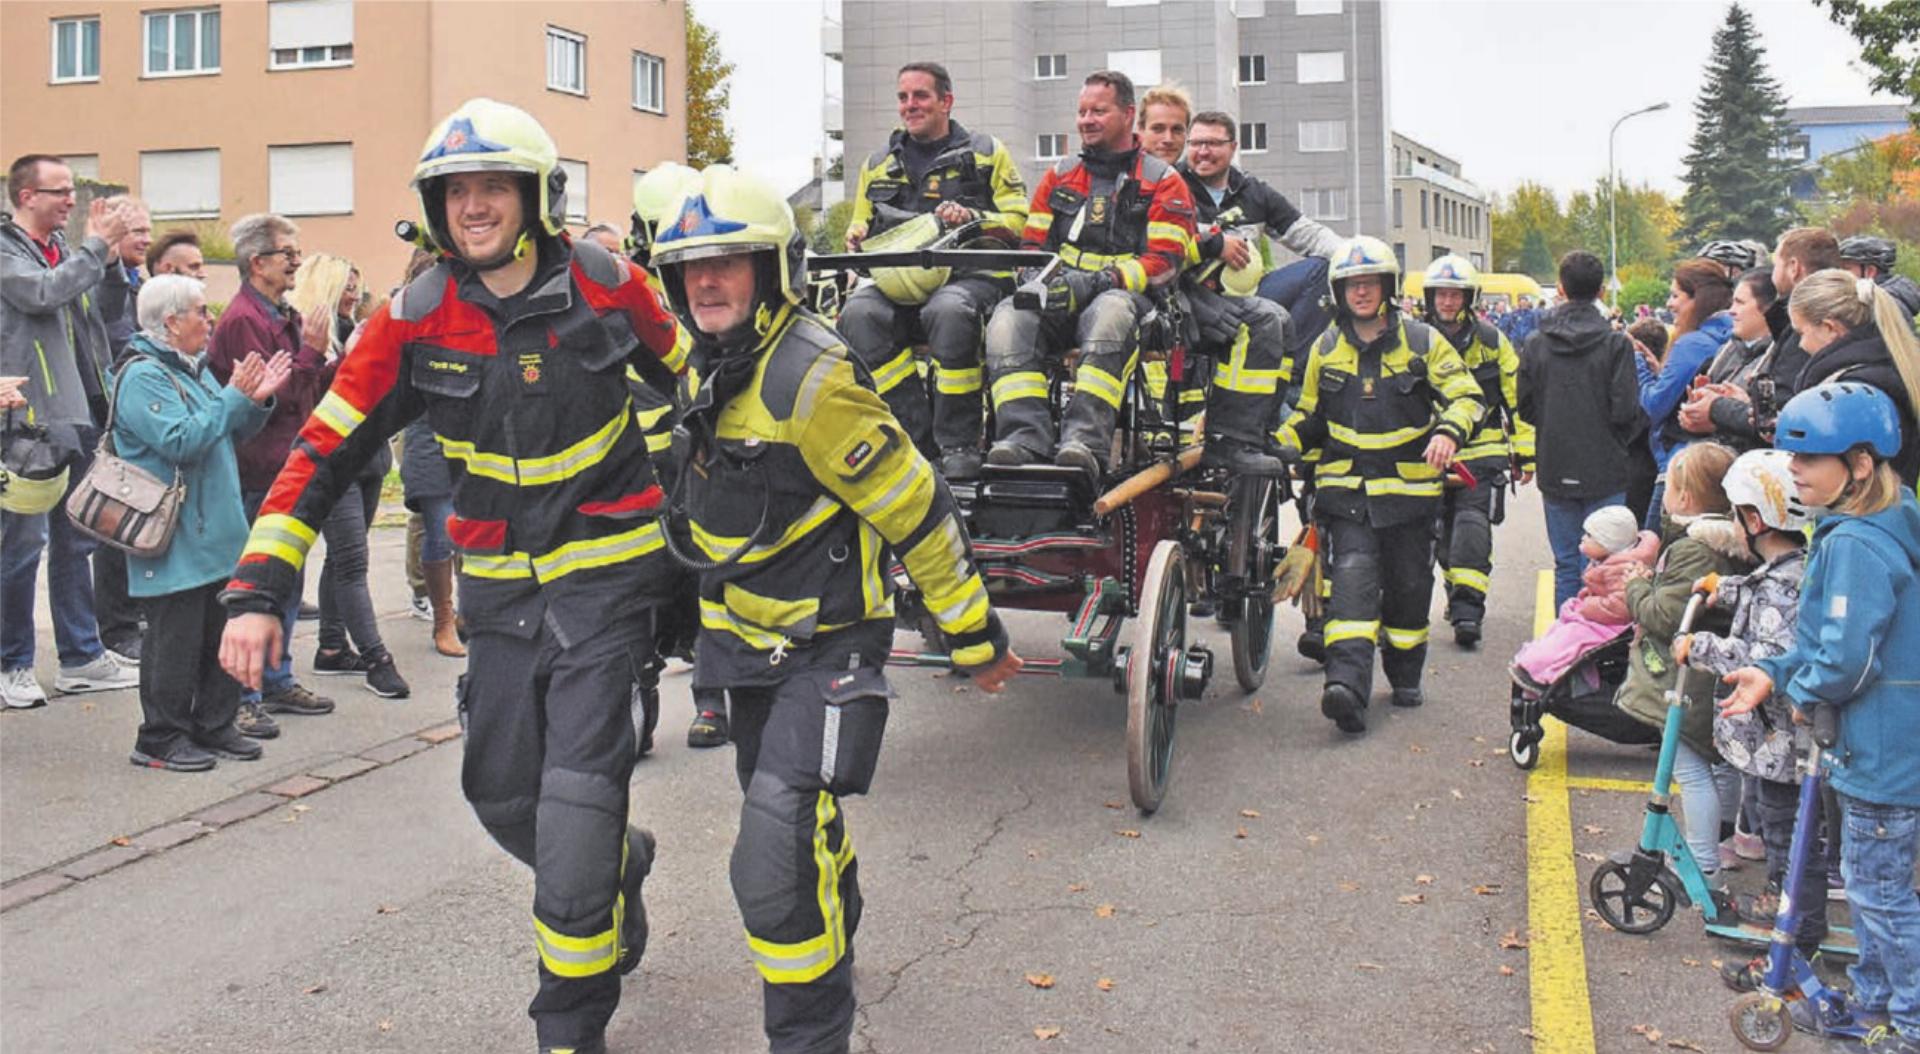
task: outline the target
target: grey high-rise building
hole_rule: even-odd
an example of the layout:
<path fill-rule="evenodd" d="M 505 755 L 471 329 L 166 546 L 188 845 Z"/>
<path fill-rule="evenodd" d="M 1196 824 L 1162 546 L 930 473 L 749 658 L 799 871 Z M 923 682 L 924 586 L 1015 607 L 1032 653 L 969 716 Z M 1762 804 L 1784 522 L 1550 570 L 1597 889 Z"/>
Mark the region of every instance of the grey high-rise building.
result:
<path fill-rule="evenodd" d="M 1004 140 L 1030 182 L 1061 157 L 1077 154 L 1076 102 L 1084 75 L 1104 67 L 1126 72 L 1141 90 L 1175 81 L 1192 94 L 1197 110 L 1222 109 L 1235 115 L 1240 125 L 1238 165 L 1277 187 L 1307 214 L 1340 233 L 1388 234 L 1388 144 L 1385 28 L 1381 3 L 1360 0 L 1236 0 L 1230 3 L 1181 0 L 921 0 L 906 4 L 828 0 L 823 39 L 827 60 L 827 175 L 839 175 L 843 194 L 855 192 L 860 162 L 884 145 L 897 123 L 895 97 L 897 67 L 916 59 L 942 62 L 954 76 L 956 120 Z"/>

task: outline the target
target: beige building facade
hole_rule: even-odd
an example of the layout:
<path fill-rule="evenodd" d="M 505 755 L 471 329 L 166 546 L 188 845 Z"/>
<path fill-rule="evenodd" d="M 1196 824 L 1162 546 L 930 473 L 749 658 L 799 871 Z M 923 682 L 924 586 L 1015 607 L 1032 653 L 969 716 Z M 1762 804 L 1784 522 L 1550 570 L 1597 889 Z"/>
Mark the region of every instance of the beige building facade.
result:
<path fill-rule="evenodd" d="M 1476 267 L 1485 270 L 1491 257 L 1490 199 L 1486 192 L 1463 177 L 1460 162 L 1395 131 L 1391 137 L 1392 181 L 1390 206 L 1392 243 L 1404 271 L 1423 270 L 1434 260 L 1449 253 L 1466 258 Z"/>
<path fill-rule="evenodd" d="M 7 0 L 0 8 L 0 156 L 45 153 L 67 157 L 78 175 L 124 184 L 151 204 L 157 231 L 191 223 L 228 225 L 248 212 L 281 211 L 301 226 L 303 247 L 353 258 L 376 293 L 397 282 L 410 249 L 392 234 L 395 221 L 419 217 L 408 177 L 433 122 L 470 97 L 487 96 L 528 109 L 552 133 L 569 174 L 569 221 L 576 233 L 595 221 L 626 228 L 633 178 L 661 162 L 685 160 L 685 0 L 555 0 L 539 3 L 468 0 L 261 0 L 160 6 L 111 0 Z"/>

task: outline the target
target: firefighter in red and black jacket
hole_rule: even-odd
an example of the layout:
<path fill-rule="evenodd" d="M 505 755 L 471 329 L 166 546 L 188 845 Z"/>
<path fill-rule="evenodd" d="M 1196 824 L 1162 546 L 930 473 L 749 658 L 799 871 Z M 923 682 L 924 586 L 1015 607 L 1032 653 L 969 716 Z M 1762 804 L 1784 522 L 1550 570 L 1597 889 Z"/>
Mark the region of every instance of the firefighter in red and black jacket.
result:
<path fill-rule="evenodd" d="M 1138 362 L 1138 324 L 1153 305 L 1147 294 L 1176 281 L 1194 239 L 1194 210 L 1186 183 L 1168 164 L 1142 151 L 1133 130 L 1135 111 L 1134 85 L 1123 73 L 1102 70 L 1088 75 L 1079 98 L 1078 126 L 1084 146 L 1079 158 L 1063 161 L 1042 178 L 1032 199 L 1023 241 L 1027 247 L 1058 251 L 1064 264 L 1039 307 L 1021 306 L 1018 294 L 997 306 L 987 330 L 987 358 L 997 433 L 987 461 L 997 465 L 1017 465 L 1045 459 L 1097 475 L 1102 470 L 1127 383 Z M 1042 356 L 1079 347 L 1074 396 L 1065 411 L 1057 444 L 1048 404 L 1048 384 Z"/>
<path fill-rule="evenodd" d="M 629 366 L 667 385 L 683 365 L 672 319 L 634 264 L 589 241 L 564 237 L 565 183 L 553 142 L 528 113 L 478 98 L 456 109 L 430 136 L 413 176 L 429 235 L 446 256 L 368 321 L 358 346 L 307 423 L 266 499 L 223 599 L 233 616 L 222 641 L 222 663 L 243 684 L 258 684 L 263 662 L 283 647 L 276 612 L 330 508 L 386 439 L 424 411 L 452 466 L 455 490 L 449 532 L 462 553 L 461 606 L 473 635 L 459 703 L 467 731 L 462 787 L 480 821 L 503 848 L 534 869 L 539 988 L 530 1008 L 542 1051 L 603 1051 L 603 1031 L 618 1002 L 621 976 L 637 965 L 647 934 L 639 887 L 652 861 L 652 835 L 628 824 L 628 784 L 638 745 L 629 703 L 638 665 L 652 653 L 651 628 L 666 559 L 656 516 L 662 496 L 623 376 Z"/>

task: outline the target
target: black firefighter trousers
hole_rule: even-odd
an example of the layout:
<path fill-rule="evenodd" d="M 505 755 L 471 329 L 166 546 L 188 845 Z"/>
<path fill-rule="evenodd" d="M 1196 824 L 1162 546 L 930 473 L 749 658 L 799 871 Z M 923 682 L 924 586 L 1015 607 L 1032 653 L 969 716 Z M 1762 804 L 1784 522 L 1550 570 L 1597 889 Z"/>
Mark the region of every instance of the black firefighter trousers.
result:
<path fill-rule="evenodd" d="M 1328 516 L 1321 521 L 1327 547 L 1324 551 L 1331 587 L 1325 624 L 1326 682 L 1344 684 L 1365 700 L 1371 696 L 1376 640 L 1381 648 L 1381 664 L 1392 687 L 1419 688 L 1427 649 L 1429 608 L 1434 578 L 1435 518 L 1430 514 L 1389 526 Z"/>
<path fill-rule="evenodd" d="M 1444 571 L 1448 622 L 1484 622 L 1492 566 L 1493 548 L 1492 529 L 1505 480 L 1506 465 L 1498 462 L 1478 462 L 1468 465 L 1477 480 L 1473 488 L 1448 488 L 1442 499 L 1438 561 Z"/>
<path fill-rule="evenodd" d="M 537 601 L 505 612 L 469 606 L 469 658 L 460 696 L 466 727 L 462 783 L 464 794 L 487 831 L 503 848 L 535 871 L 533 919 L 540 956 L 538 991 L 529 1008 L 541 1046 L 571 1046 L 600 1037 L 618 1004 L 621 978 L 616 965 L 625 906 L 621 890 L 627 834 L 629 782 L 638 751 L 631 706 L 632 690 L 652 649 L 652 611 L 620 604 L 581 638 L 564 642 Z"/>
<path fill-rule="evenodd" d="M 772 1054 L 844 1054 L 849 1047 L 855 1009 L 852 942 L 862 911 L 855 855 L 842 810 L 842 798 L 867 792 L 877 765 L 891 692 L 880 666 L 887 652 L 883 636 L 859 652 L 831 646 L 787 658 L 777 684 L 730 687 L 731 733 L 744 800 L 730 867 L 731 882 L 748 938 L 750 954 L 763 979 L 764 1027 Z"/>

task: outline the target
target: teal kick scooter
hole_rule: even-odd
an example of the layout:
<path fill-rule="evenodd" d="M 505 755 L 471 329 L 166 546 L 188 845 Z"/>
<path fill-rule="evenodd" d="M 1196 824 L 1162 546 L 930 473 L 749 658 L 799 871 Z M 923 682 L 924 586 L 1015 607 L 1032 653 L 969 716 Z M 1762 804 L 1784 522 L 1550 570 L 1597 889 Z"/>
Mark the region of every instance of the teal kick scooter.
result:
<path fill-rule="evenodd" d="M 1591 875 L 1588 890 L 1593 907 L 1609 926 L 1626 934 L 1645 935 L 1658 931 L 1670 921 L 1678 906 L 1700 906 L 1708 934 L 1760 948 L 1769 945 L 1771 928 L 1742 922 L 1726 892 L 1712 890 L 1685 842 L 1672 811 L 1672 776 L 1683 717 L 1688 701 L 1681 686 L 1687 681 L 1683 674 L 1665 694 L 1667 706 L 1657 763 L 1638 847 L 1631 854 L 1617 853 Z M 1821 949 L 1828 954 L 1856 958 L 1857 949 L 1851 929 L 1833 927 Z M 1692 632 L 1692 626 L 1712 587 L 1705 581 L 1690 597 L 1675 639 Z"/>

